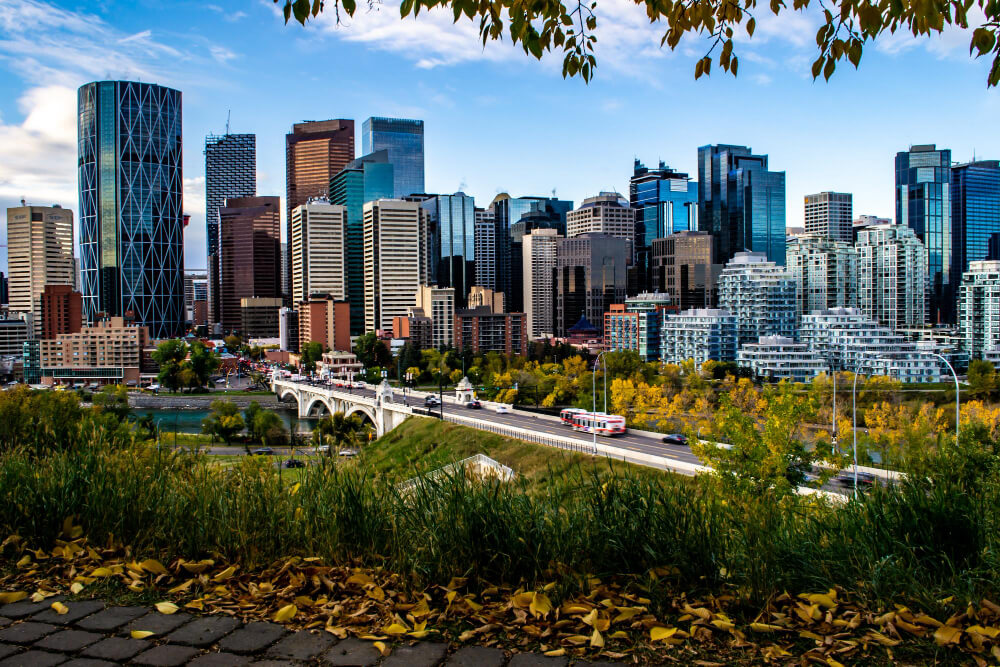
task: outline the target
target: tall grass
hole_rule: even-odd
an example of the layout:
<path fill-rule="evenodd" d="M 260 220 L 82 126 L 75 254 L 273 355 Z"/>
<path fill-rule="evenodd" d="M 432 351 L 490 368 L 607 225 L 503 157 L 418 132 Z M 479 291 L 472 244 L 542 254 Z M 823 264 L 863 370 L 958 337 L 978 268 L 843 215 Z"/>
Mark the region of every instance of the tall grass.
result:
<path fill-rule="evenodd" d="M 676 567 L 678 585 L 703 591 L 727 582 L 755 601 L 784 591 L 803 592 L 841 586 L 884 601 L 901 594 L 929 601 L 952 594 L 970 598 L 995 592 L 1000 566 L 1000 524 L 995 511 L 1000 504 L 997 484 L 917 479 L 893 489 L 880 489 L 844 507 L 831 507 L 801 499 L 723 498 L 711 484 L 673 476 L 637 476 L 612 470 L 607 474 L 565 472 L 552 477 L 541 491 L 517 483 L 473 482 L 461 474 L 419 484 L 405 494 L 361 466 L 344 468 L 329 463 L 304 469 L 299 486 L 289 486 L 269 463 L 248 457 L 229 469 L 216 468 L 204 455 L 166 452 L 144 447 L 109 448 L 96 444 L 39 456 L 19 448 L 0 455 L 0 534 L 16 533 L 42 545 L 56 539 L 67 516 L 75 516 L 93 541 L 123 541 L 137 552 L 192 558 L 215 556 L 252 568 L 293 554 L 384 565 L 428 583 L 446 581 L 452 576 L 471 576 L 491 583 L 551 580 L 554 566 L 577 573 L 641 575 L 654 566 Z"/>

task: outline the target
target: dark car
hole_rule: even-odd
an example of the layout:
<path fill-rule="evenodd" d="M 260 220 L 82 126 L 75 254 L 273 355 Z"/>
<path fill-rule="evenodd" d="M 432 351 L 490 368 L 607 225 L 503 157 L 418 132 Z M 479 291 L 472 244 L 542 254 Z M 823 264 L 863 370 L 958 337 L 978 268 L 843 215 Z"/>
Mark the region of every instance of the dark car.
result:
<path fill-rule="evenodd" d="M 465 403 L 465 407 L 471 409 L 481 409 L 482 406 L 479 400 L 473 400 Z"/>
<path fill-rule="evenodd" d="M 682 434 L 669 434 L 664 436 L 662 440 L 663 444 L 669 444 L 674 445 L 683 446 L 687 445 L 687 437 Z"/>
<path fill-rule="evenodd" d="M 300 459 L 289 459 L 284 462 L 284 468 L 301 468 L 305 467 L 305 463 Z"/>
<path fill-rule="evenodd" d="M 254 455 L 274 455 L 274 450 L 270 448 L 260 448 L 252 451 L 251 453 Z"/>

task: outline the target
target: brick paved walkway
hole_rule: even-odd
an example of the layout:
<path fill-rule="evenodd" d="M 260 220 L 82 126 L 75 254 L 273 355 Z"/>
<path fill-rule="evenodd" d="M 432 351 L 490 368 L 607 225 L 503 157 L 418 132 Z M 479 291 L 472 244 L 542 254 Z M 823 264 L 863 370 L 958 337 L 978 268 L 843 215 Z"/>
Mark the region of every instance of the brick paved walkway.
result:
<path fill-rule="evenodd" d="M 452 647 L 445 643 L 426 641 L 396 646 L 385 658 L 369 642 L 352 638 L 340 640 L 330 633 L 319 631 L 290 631 L 282 626 L 266 622 L 247 622 L 221 615 L 198 616 L 180 612 L 168 616 L 146 607 L 106 607 L 102 601 L 63 602 L 69 611 L 59 615 L 50 604 L 64 599 L 58 595 L 37 603 L 27 600 L 0 606 L 0 667 L 42 667 L 53 665 L 68 667 L 99 667 L 122 664 L 168 667 L 186 665 L 194 667 L 227 667 L 246 664 L 274 667 L 289 665 L 329 665 L 343 667 L 435 667 L 559 667 L 571 664 L 568 658 L 521 653 L 511 657 L 499 649 L 476 646 Z M 156 633 L 143 639 L 131 638 L 133 629 Z M 611 665 L 615 663 L 591 663 L 577 660 L 574 665 Z"/>

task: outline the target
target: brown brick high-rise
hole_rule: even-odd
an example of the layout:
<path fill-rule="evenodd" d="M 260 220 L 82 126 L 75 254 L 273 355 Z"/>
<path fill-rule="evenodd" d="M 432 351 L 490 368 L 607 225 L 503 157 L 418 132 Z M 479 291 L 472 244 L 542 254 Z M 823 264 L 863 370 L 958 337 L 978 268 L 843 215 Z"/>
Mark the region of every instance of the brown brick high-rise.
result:
<path fill-rule="evenodd" d="M 82 326 L 82 297 L 81 293 L 74 291 L 71 285 L 46 285 L 42 292 L 40 301 L 41 323 L 40 339 L 54 339 L 57 335 L 79 333 Z"/>
<path fill-rule="evenodd" d="M 291 272 L 291 213 L 295 208 L 308 202 L 311 197 L 328 196 L 330 182 L 355 156 L 355 134 L 354 121 L 350 119 L 335 119 L 322 121 L 310 121 L 294 124 L 291 133 L 286 135 L 286 220 L 288 245 L 286 263 Z"/>
<path fill-rule="evenodd" d="M 220 292 L 221 320 L 224 332 L 241 329 L 241 299 L 245 297 L 281 298 L 280 262 L 280 197 L 272 196 L 227 199 L 224 207 L 220 208 Z"/>

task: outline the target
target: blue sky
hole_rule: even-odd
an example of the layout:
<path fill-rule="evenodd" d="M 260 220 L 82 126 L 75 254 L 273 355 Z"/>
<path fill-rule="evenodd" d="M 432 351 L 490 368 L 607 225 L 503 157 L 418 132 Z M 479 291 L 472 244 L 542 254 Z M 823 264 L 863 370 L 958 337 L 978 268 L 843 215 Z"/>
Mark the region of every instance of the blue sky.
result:
<path fill-rule="evenodd" d="M 372 115 L 413 117 L 425 120 L 427 190 L 437 192 L 467 191 L 482 205 L 502 190 L 517 195 L 555 194 L 577 202 L 604 189 L 626 192 L 634 158 L 695 173 L 697 146 L 712 143 L 744 144 L 770 156 L 771 169 L 787 171 L 787 224 L 801 225 L 804 194 L 825 190 L 854 192 L 855 214 L 893 215 L 893 157 L 914 142 L 951 147 L 954 159 L 1000 158 L 1000 92 L 985 87 L 988 62 L 969 59 L 968 35 L 956 29 L 929 40 L 894 35 L 867 49 L 859 72 L 844 66 L 829 83 L 812 81 L 808 71 L 815 51 L 816 16 L 790 11 L 777 18 L 759 15 L 755 38 L 739 43 L 740 75 L 737 79 L 721 72 L 694 82 L 692 65 L 708 45 L 698 37 L 685 40 L 674 53 L 657 47 L 663 29 L 649 25 L 642 10 L 626 0 L 599 0 L 598 67 L 594 81 L 562 80 L 558 55 L 535 61 L 507 43 L 480 44 L 473 23 L 452 24 L 449 13 L 433 12 L 402 21 L 393 1 L 369 11 L 364 4 L 349 25 L 335 26 L 331 15 L 307 27 L 285 25 L 271 0 L 232 2 L 159 1 L 51 3 L 40 0 L 0 0 L 0 208 L 24 198 L 35 204 L 59 203 L 76 211 L 76 87 L 92 79 L 125 78 L 156 82 L 183 90 L 185 209 L 193 218 L 186 234 L 186 265 L 204 268 L 203 136 L 222 132 L 230 110 L 232 131 L 258 134 L 258 192 L 284 196 L 284 135 L 294 121 L 343 117 L 361 121 Z"/>

